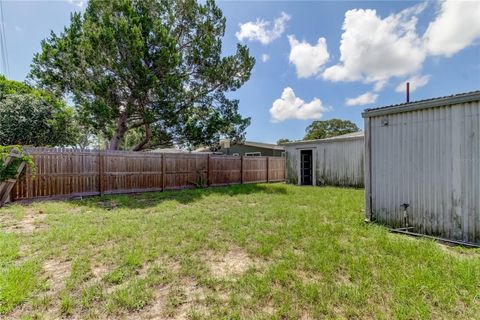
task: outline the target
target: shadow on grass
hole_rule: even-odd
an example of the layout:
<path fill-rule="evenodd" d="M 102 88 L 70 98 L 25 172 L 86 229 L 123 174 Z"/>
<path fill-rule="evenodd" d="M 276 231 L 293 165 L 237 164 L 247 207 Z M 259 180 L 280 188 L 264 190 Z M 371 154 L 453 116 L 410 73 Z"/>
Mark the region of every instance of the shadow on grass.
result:
<path fill-rule="evenodd" d="M 164 192 L 152 192 L 128 194 L 109 195 L 89 197 L 82 200 L 72 200 L 72 202 L 80 206 L 86 206 L 94 208 L 100 208 L 108 210 L 119 208 L 144 209 L 155 206 L 164 201 L 169 201 L 173 200 L 183 204 L 188 204 L 212 195 L 221 195 L 227 197 L 233 197 L 239 195 L 253 194 L 257 193 L 278 194 L 287 194 L 287 187 L 282 183 L 275 183 L 273 184 L 247 184 L 216 187 L 173 190 L 167 190 Z"/>

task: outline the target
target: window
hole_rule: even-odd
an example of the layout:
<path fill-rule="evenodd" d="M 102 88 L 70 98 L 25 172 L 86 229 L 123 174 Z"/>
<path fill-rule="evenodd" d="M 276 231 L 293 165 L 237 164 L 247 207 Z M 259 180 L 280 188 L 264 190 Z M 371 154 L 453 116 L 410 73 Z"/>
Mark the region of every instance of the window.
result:
<path fill-rule="evenodd" d="M 261 152 L 247 152 L 246 151 L 245 156 L 253 157 L 257 157 L 261 156 Z"/>

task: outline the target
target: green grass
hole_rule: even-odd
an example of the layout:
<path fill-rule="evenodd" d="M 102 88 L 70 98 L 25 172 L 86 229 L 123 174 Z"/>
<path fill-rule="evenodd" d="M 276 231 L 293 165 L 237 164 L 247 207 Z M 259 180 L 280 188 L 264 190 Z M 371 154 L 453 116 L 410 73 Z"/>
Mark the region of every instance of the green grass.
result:
<path fill-rule="evenodd" d="M 190 319 L 278 319 L 319 318 L 438 319 L 442 318 L 469 319 L 480 318 L 480 250 L 444 246 L 433 241 L 389 233 L 384 227 L 363 223 L 363 190 L 355 189 L 304 187 L 279 184 L 261 184 L 134 195 L 95 197 L 77 201 L 38 202 L 27 206 L 15 205 L 0 209 L 0 318 L 55 318 L 71 316 L 90 319 L 123 317 L 146 318 L 186 317 Z M 47 263 L 65 267 L 47 268 Z"/>

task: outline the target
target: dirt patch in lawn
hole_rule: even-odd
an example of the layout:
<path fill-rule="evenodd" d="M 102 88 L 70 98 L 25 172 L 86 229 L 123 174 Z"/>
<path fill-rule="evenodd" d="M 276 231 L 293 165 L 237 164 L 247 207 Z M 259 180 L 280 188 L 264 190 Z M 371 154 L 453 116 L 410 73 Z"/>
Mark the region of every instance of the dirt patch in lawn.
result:
<path fill-rule="evenodd" d="M 96 280 L 104 278 L 102 277 L 104 276 L 112 270 L 112 268 L 106 265 L 98 263 L 94 263 L 96 264 L 92 265 L 91 269 L 93 276 L 93 280 Z"/>
<path fill-rule="evenodd" d="M 206 295 L 207 297 L 206 290 L 204 287 L 198 285 L 193 279 L 185 278 L 179 283 L 158 287 L 155 291 L 153 303 L 147 308 L 139 313 L 136 318 L 141 319 L 159 319 L 180 320 L 189 319 L 190 312 L 194 310 L 204 315 L 207 313 L 207 309 L 205 305 Z"/>
<path fill-rule="evenodd" d="M 275 315 L 276 311 L 276 310 L 272 302 L 270 302 L 265 305 L 265 306 L 262 307 L 262 312 L 267 315 L 270 316 L 271 316 Z"/>
<path fill-rule="evenodd" d="M 215 277 L 221 278 L 238 275 L 242 274 L 250 268 L 256 265 L 256 263 L 253 259 L 249 257 L 245 250 L 239 247 L 235 246 L 230 248 L 230 250 L 225 253 L 213 252 L 208 252 L 206 261 L 211 272 Z"/>
<path fill-rule="evenodd" d="M 343 271 L 340 271 L 336 273 L 337 283 L 341 285 L 350 286 L 354 285 L 354 284 L 350 275 Z"/>
<path fill-rule="evenodd" d="M 154 300 L 151 306 L 147 308 L 143 311 L 139 313 L 138 318 L 141 319 L 163 319 L 164 317 L 163 311 L 166 304 L 166 298 L 169 291 L 169 287 L 166 286 L 155 289 Z"/>
<path fill-rule="evenodd" d="M 3 229 L 8 232 L 23 233 L 29 233 L 41 230 L 45 230 L 48 226 L 42 222 L 46 216 L 42 211 L 38 211 L 28 210 L 30 211 L 21 218 L 22 219 L 16 220 L 5 219 L 1 222 L 6 225 Z"/>
<path fill-rule="evenodd" d="M 43 268 L 48 276 L 47 281 L 50 291 L 54 292 L 58 292 L 65 286 L 65 281 L 71 272 L 71 261 L 47 260 L 44 264 Z"/>
<path fill-rule="evenodd" d="M 177 309 L 175 314 L 169 319 L 180 320 L 185 320 L 189 318 L 189 313 L 193 310 L 203 313 L 207 310 L 203 302 L 205 301 L 206 296 L 206 292 L 204 288 L 197 285 L 195 281 L 189 280 L 182 286 L 180 290 L 182 290 L 185 298 L 181 305 Z"/>

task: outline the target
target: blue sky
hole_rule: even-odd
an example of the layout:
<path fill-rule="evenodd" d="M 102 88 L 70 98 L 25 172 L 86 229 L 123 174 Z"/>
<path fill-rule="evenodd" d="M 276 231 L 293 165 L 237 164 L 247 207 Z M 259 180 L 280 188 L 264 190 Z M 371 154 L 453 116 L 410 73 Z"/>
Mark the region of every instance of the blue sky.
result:
<path fill-rule="evenodd" d="M 361 111 L 365 108 L 404 102 L 403 82 L 412 79 L 412 101 L 480 89 L 480 2 L 359 2 L 337 1 L 321 2 L 256 2 L 252 1 L 240 2 L 223 1 L 218 3 L 227 19 L 227 28 L 224 40 L 224 54 L 233 53 L 237 42 L 246 43 L 257 60 L 250 80 L 238 91 L 231 93 L 230 97 L 240 99 L 240 114 L 253 118 L 246 139 L 274 143 L 278 138 L 302 139 L 307 125 L 316 119 L 342 118 L 354 121 L 362 129 Z M 70 12 L 84 9 L 85 1 L 5 1 L 3 6 L 8 47 L 9 78 L 24 81 L 34 54 L 40 50 L 40 41 L 48 36 L 50 30 L 59 33 L 69 22 Z"/>

